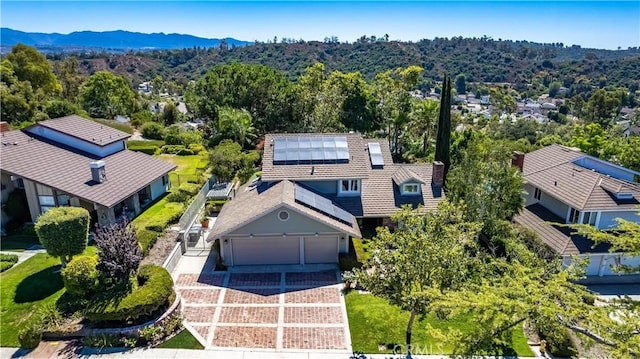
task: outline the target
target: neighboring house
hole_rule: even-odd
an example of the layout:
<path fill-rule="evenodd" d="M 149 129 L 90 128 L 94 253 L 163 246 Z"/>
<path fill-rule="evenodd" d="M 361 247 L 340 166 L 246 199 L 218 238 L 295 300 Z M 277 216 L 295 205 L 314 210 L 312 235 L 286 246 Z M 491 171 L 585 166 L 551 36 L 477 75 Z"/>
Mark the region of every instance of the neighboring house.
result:
<path fill-rule="evenodd" d="M 227 265 L 337 263 L 339 253 L 348 253 L 350 237 L 361 237 L 360 224 L 379 225 L 391 225 L 389 217 L 407 203 L 416 209 L 420 204 L 425 210 L 434 208 L 443 197 L 442 186 L 444 167 L 443 163 L 427 164 L 393 164 L 387 140 L 362 138 L 359 133 L 343 134 L 266 134 L 261 179 L 239 189 L 235 198 L 224 206 L 208 238 L 209 241 L 220 240 L 220 256 Z"/>
<path fill-rule="evenodd" d="M 616 228 L 618 218 L 640 223 L 640 173 L 585 154 L 576 149 L 558 145 L 552 145 L 527 154 L 515 153 L 514 164 L 521 168 L 526 183 L 525 188 L 527 195 L 524 210 L 514 218 L 516 222 L 534 230 L 546 244 L 565 259 L 565 263 L 569 263 L 572 255 L 587 256 L 591 258 L 587 270 L 587 276 L 599 276 L 616 274 L 611 265 L 621 264 L 640 265 L 640 258 L 617 253 L 608 253 L 609 245 L 603 244 L 594 247 L 594 242 L 584 237 L 573 234 L 571 228 L 553 225 L 552 223 L 570 224 L 574 223 L 589 224 L 603 230 Z"/>
<path fill-rule="evenodd" d="M 76 206 L 85 208 L 91 213 L 93 221 L 101 224 L 112 223 L 123 213 L 130 217 L 137 216 L 144 207 L 167 191 L 169 187 L 168 173 L 177 166 L 146 154 L 127 150 L 125 140 L 131 135 L 96 122 L 74 115 L 61 118 L 43 121 L 23 130 L 2 131 L 1 136 L 0 152 L 1 156 L 0 168 L 3 193 L 22 187 L 25 191 L 31 217 L 34 222 L 40 214 L 56 206 Z"/>

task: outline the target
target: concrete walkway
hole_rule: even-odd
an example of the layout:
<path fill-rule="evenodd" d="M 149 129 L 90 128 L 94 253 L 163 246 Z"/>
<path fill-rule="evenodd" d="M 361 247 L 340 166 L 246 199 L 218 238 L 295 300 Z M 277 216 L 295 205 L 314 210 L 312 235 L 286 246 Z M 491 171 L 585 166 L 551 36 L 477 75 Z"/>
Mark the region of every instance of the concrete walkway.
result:
<path fill-rule="evenodd" d="M 23 252 L 11 251 L 1 251 L 0 253 L 5 254 L 13 254 L 18 256 L 18 261 L 14 266 L 14 267 L 19 264 L 27 260 L 37 254 L 42 253 L 46 253 L 46 250 L 40 246 L 34 246 L 29 249 L 24 250 Z"/>

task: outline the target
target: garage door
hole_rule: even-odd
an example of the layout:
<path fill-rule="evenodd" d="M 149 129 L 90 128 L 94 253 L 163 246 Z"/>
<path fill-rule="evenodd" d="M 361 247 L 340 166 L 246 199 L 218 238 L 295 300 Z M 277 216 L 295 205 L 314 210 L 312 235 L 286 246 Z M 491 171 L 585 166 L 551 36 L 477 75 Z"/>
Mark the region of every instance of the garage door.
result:
<path fill-rule="evenodd" d="M 338 237 L 332 236 L 312 236 L 304 238 L 305 256 L 305 264 L 320 263 L 336 263 L 338 260 Z"/>
<path fill-rule="evenodd" d="M 234 265 L 253 265 L 276 264 L 299 264 L 300 253 L 298 237 L 270 237 L 264 238 L 235 238 L 231 240 L 233 260 Z"/>

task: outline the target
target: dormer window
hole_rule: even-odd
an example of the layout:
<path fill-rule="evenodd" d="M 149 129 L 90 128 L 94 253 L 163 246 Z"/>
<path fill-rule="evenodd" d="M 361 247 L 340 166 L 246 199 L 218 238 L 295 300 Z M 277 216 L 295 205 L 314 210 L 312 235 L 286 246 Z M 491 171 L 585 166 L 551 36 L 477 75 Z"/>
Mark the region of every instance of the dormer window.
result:
<path fill-rule="evenodd" d="M 420 185 L 416 183 L 406 183 L 402 185 L 402 194 L 405 195 L 419 195 L 420 193 Z"/>
<path fill-rule="evenodd" d="M 355 196 L 359 195 L 361 190 L 360 187 L 360 180 L 356 179 L 351 179 L 347 180 L 338 180 L 338 191 L 339 195 L 351 196 Z"/>

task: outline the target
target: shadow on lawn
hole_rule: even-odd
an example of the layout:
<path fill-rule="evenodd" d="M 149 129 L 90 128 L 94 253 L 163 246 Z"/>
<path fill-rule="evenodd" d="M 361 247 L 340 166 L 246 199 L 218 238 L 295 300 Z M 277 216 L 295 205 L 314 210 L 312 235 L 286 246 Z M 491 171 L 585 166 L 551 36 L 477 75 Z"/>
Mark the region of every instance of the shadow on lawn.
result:
<path fill-rule="evenodd" d="M 50 296 L 63 288 L 64 286 L 60 272 L 61 266 L 57 265 L 42 270 L 36 273 L 31 275 L 20 282 L 16 289 L 14 300 L 15 303 L 25 303 L 37 301 L 44 299 Z"/>

